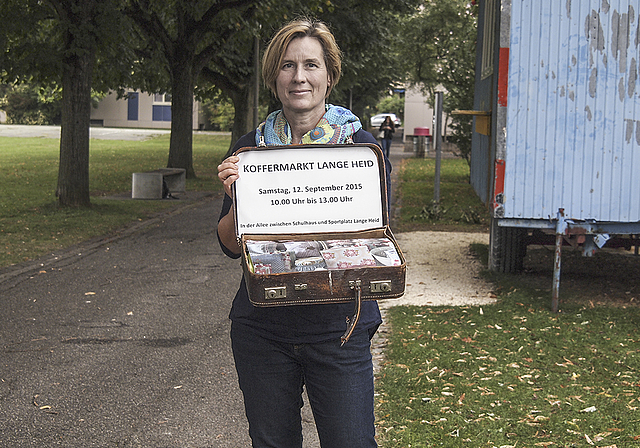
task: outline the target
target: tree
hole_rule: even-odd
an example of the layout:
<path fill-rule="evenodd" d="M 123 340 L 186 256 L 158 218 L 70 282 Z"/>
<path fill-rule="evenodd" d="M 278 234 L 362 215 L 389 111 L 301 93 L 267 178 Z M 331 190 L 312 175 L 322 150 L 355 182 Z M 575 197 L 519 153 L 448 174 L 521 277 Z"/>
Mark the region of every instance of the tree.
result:
<path fill-rule="evenodd" d="M 90 205 L 89 184 L 89 132 L 91 96 L 94 70 L 99 56 L 121 48 L 117 42 L 121 35 L 120 31 L 128 28 L 118 18 L 117 0 L 5 0 L 0 7 L 0 22 L 6 31 L 3 47 L 2 67 L 0 74 L 2 81 L 13 83 L 32 81 L 46 87 L 61 86 L 62 92 L 60 159 L 56 193 L 60 206 L 81 207 Z M 109 70 L 104 70 L 100 75 L 106 78 Z M 124 59 L 123 52 L 118 52 L 120 60 Z M 113 23 L 119 23 L 120 27 L 112 27 Z"/>
<path fill-rule="evenodd" d="M 443 107 L 444 112 L 450 113 L 455 109 L 468 110 L 473 108 L 476 31 L 477 27 L 476 6 L 465 0 L 453 0 L 445 2 L 434 0 L 423 0 L 421 6 L 414 15 L 401 23 L 403 32 L 399 51 L 411 82 L 421 86 L 425 92 L 433 98 L 433 93 L 439 88 L 444 87 L 447 91 Z M 457 143 L 460 154 L 469 161 L 471 134 L 471 123 L 468 117 L 451 115 L 453 132 L 449 140 Z"/>
<path fill-rule="evenodd" d="M 169 82 L 163 87 L 171 93 L 172 101 L 171 134 L 168 167 L 184 168 L 189 178 L 195 177 L 192 158 L 192 116 L 194 91 L 203 68 L 217 55 L 224 52 L 232 38 L 241 32 L 248 17 L 252 16 L 258 0 L 156 0 L 129 0 L 124 11 L 137 25 L 147 40 L 153 54 L 162 58 L 162 66 Z M 140 82 L 149 86 L 147 79 Z M 155 84 L 156 89 L 163 86 Z M 156 46 L 160 51 L 153 51 Z"/>
<path fill-rule="evenodd" d="M 332 95 L 331 100 L 350 107 L 356 115 L 363 118 L 367 107 L 375 105 L 382 96 L 386 95 L 395 84 L 403 81 L 406 75 L 402 64 L 398 62 L 397 36 L 403 34 L 396 31 L 396 24 L 413 11 L 418 1 L 412 0 L 391 0 L 383 2 L 370 2 L 366 0 L 339 0 L 331 2 L 335 8 L 323 12 L 319 17 L 329 23 L 343 52 L 343 77 Z"/>
<path fill-rule="evenodd" d="M 377 103 L 375 111 L 378 113 L 393 113 L 397 116 L 402 120 L 404 120 L 404 112 L 405 100 L 403 95 L 396 94 L 386 97 Z"/>
<path fill-rule="evenodd" d="M 255 44 L 256 39 L 249 30 L 245 28 L 243 33 L 237 33 L 228 40 L 226 45 L 215 54 L 208 65 L 204 67 L 201 79 L 204 85 L 212 85 L 221 90 L 225 96 L 230 99 L 234 110 L 231 145 L 254 125 L 253 121 L 252 106 L 255 100 L 256 91 L 255 84 L 256 80 L 255 73 L 256 62 L 255 57 Z M 252 27 L 254 33 L 258 36 L 261 32 L 260 27 Z"/>

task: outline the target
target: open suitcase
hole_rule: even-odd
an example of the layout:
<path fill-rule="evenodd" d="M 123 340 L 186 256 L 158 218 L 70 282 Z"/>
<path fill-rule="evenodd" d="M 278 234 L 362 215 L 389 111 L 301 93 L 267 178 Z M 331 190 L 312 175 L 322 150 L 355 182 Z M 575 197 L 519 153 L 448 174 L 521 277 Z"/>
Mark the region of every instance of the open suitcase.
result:
<path fill-rule="evenodd" d="M 259 307 L 354 302 L 356 309 L 342 340 L 347 341 L 359 319 L 361 301 L 396 298 L 404 295 L 406 262 L 389 227 L 388 221 L 384 158 L 379 146 L 366 144 L 312 145 L 256 147 L 238 149 L 240 177 L 234 184 L 234 209 L 237 233 L 242 252 L 242 263 L 250 301 Z"/>

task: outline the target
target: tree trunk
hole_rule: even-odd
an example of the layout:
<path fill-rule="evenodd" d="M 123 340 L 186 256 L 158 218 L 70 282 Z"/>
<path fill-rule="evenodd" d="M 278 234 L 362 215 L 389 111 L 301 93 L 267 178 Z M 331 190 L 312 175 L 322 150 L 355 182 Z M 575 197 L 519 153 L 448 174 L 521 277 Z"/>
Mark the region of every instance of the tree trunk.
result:
<path fill-rule="evenodd" d="M 61 126 L 60 157 L 58 181 L 56 194 L 59 200 L 59 205 L 67 207 L 90 207 L 89 172 L 89 148 L 90 140 L 89 135 L 91 104 L 91 84 L 94 56 L 93 51 L 88 50 L 83 52 L 77 52 L 64 60 L 65 68 L 62 79 L 63 92 Z"/>
<path fill-rule="evenodd" d="M 167 167 L 172 168 L 185 168 L 187 178 L 196 178 L 193 166 L 193 132 L 192 127 L 193 123 L 194 87 L 193 74 L 192 76 L 193 67 L 191 61 L 185 61 L 178 57 L 172 71 L 173 76 L 172 78 L 171 131 L 169 157 Z"/>
<path fill-rule="evenodd" d="M 234 122 L 232 132 L 231 146 L 233 146 L 238 139 L 245 134 L 253 130 L 253 122 L 252 93 L 253 87 L 251 83 L 233 92 L 229 96 L 231 97 L 234 107 Z M 265 117 L 259 117 L 259 121 L 263 121 Z"/>

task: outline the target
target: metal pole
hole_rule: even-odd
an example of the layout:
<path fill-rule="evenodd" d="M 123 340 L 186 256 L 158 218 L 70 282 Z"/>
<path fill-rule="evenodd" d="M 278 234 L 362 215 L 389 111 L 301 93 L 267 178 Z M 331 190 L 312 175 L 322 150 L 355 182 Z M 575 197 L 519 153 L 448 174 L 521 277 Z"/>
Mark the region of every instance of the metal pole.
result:
<path fill-rule="evenodd" d="M 434 119 L 434 134 L 436 157 L 434 188 L 434 202 L 439 204 L 440 196 L 440 178 L 441 158 L 442 132 L 443 92 L 436 92 L 436 107 Z"/>
<path fill-rule="evenodd" d="M 551 304 L 552 312 L 557 313 L 559 309 L 559 288 L 560 284 L 561 262 L 563 239 L 566 228 L 566 224 L 564 218 L 564 209 L 560 208 L 558 212 L 558 222 L 556 228 L 555 256 L 554 259 L 553 283 L 552 290 L 552 302 Z"/>
<path fill-rule="evenodd" d="M 259 62 L 260 44 L 259 37 L 256 35 L 254 43 L 254 58 L 255 92 L 253 116 L 253 129 L 257 128 L 259 121 L 259 104 L 260 82 L 260 60 Z"/>

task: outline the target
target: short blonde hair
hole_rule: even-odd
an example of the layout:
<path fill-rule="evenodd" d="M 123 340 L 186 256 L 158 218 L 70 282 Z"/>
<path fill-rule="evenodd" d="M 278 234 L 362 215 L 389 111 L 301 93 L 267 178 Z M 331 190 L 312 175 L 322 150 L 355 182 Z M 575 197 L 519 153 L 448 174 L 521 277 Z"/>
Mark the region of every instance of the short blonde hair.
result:
<path fill-rule="evenodd" d="M 265 83 L 277 98 L 276 81 L 279 74 L 286 49 L 294 38 L 311 37 L 319 41 L 323 49 L 324 59 L 330 82 L 325 98 L 329 96 L 333 88 L 339 81 L 341 74 L 341 61 L 342 55 L 333 35 L 327 26 L 323 22 L 306 19 L 297 19 L 282 27 L 273 37 L 264 53 L 262 61 L 262 75 Z"/>

